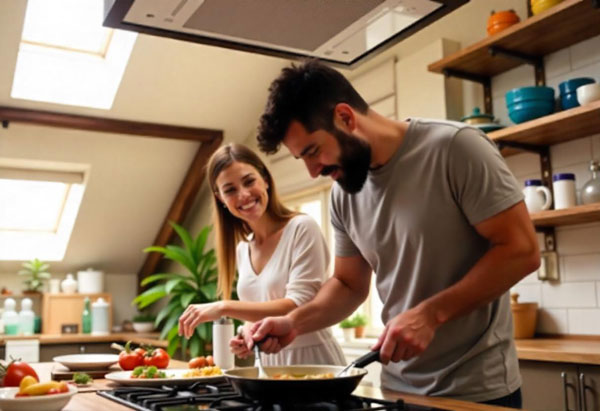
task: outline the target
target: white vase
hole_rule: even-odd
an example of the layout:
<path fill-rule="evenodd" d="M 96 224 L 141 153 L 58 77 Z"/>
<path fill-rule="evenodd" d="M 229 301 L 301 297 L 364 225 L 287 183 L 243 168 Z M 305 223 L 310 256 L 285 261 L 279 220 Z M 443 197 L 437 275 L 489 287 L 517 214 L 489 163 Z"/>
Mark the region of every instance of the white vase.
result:
<path fill-rule="evenodd" d="M 77 290 L 77 281 L 74 279 L 72 274 L 67 274 L 66 278 L 61 282 L 61 286 L 63 293 L 70 294 L 74 294 Z"/>
<path fill-rule="evenodd" d="M 342 328 L 344 340 L 346 342 L 351 342 L 354 338 L 354 329 L 352 328 Z"/>

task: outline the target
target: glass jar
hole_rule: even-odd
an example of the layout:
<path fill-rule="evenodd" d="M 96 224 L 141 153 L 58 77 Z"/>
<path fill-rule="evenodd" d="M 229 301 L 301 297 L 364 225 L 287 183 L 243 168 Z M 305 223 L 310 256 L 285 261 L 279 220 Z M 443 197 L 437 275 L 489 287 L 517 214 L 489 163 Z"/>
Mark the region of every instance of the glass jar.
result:
<path fill-rule="evenodd" d="M 581 196 L 582 203 L 585 204 L 597 203 L 600 202 L 600 162 L 596 160 L 592 160 L 590 164 L 590 170 L 592 174 L 592 178 L 582 187 Z"/>

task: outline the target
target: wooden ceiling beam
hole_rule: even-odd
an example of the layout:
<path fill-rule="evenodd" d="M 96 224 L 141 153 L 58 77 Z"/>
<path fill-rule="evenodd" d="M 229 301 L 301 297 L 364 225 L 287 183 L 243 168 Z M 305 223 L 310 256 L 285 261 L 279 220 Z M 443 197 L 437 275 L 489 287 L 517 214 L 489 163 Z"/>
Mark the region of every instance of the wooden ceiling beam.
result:
<path fill-rule="evenodd" d="M 142 136 L 147 137 L 154 137 L 205 142 L 211 142 L 216 138 L 222 137 L 222 131 L 211 129 L 166 125 L 154 123 L 131 121 L 61 113 L 0 106 L 0 122 L 14 122 L 91 131 Z"/>

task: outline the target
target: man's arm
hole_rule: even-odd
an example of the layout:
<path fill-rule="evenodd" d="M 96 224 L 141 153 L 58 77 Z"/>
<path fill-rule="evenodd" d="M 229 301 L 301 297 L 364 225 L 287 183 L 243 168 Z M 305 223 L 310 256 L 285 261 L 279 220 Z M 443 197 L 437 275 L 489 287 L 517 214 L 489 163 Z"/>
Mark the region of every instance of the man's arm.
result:
<path fill-rule="evenodd" d="M 397 361 L 410 358 L 423 352 L 431 341 L 438 326 L 487 304 L 500 296 L 526 275 L 539 267 L 540 257 L 536 235 L 524 202 L 520 202 L 512 207 L 476 225 L 477 232 L 490 241 L 490 248 L 478 261 L 461 280 L 444 290 L 423 301 L 415 307 L 397 316 L 389 322 L 374 349 L 380 348 L 382 362 Z"/>

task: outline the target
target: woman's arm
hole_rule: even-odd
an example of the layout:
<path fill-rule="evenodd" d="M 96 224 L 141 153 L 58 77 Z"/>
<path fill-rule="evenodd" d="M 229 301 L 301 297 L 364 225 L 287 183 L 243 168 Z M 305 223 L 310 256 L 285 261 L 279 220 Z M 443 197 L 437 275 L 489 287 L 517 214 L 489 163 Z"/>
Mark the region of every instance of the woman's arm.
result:
<path fill-rule="evenodd" d="M 184 335 L 187 339 L 192 336 L 195 328 L 201 323 L 213 321 L 225 316 L 247 321 L 256 321 L 269 316 L 274 316 L 285 315 L 297 307 L 293 301 L 287 298 L 283 298 L 264 302 L 253 302 L 228 300 L 202 304 L 193 304 L 189 305 L 179 319 L 179 335 Z"/>

